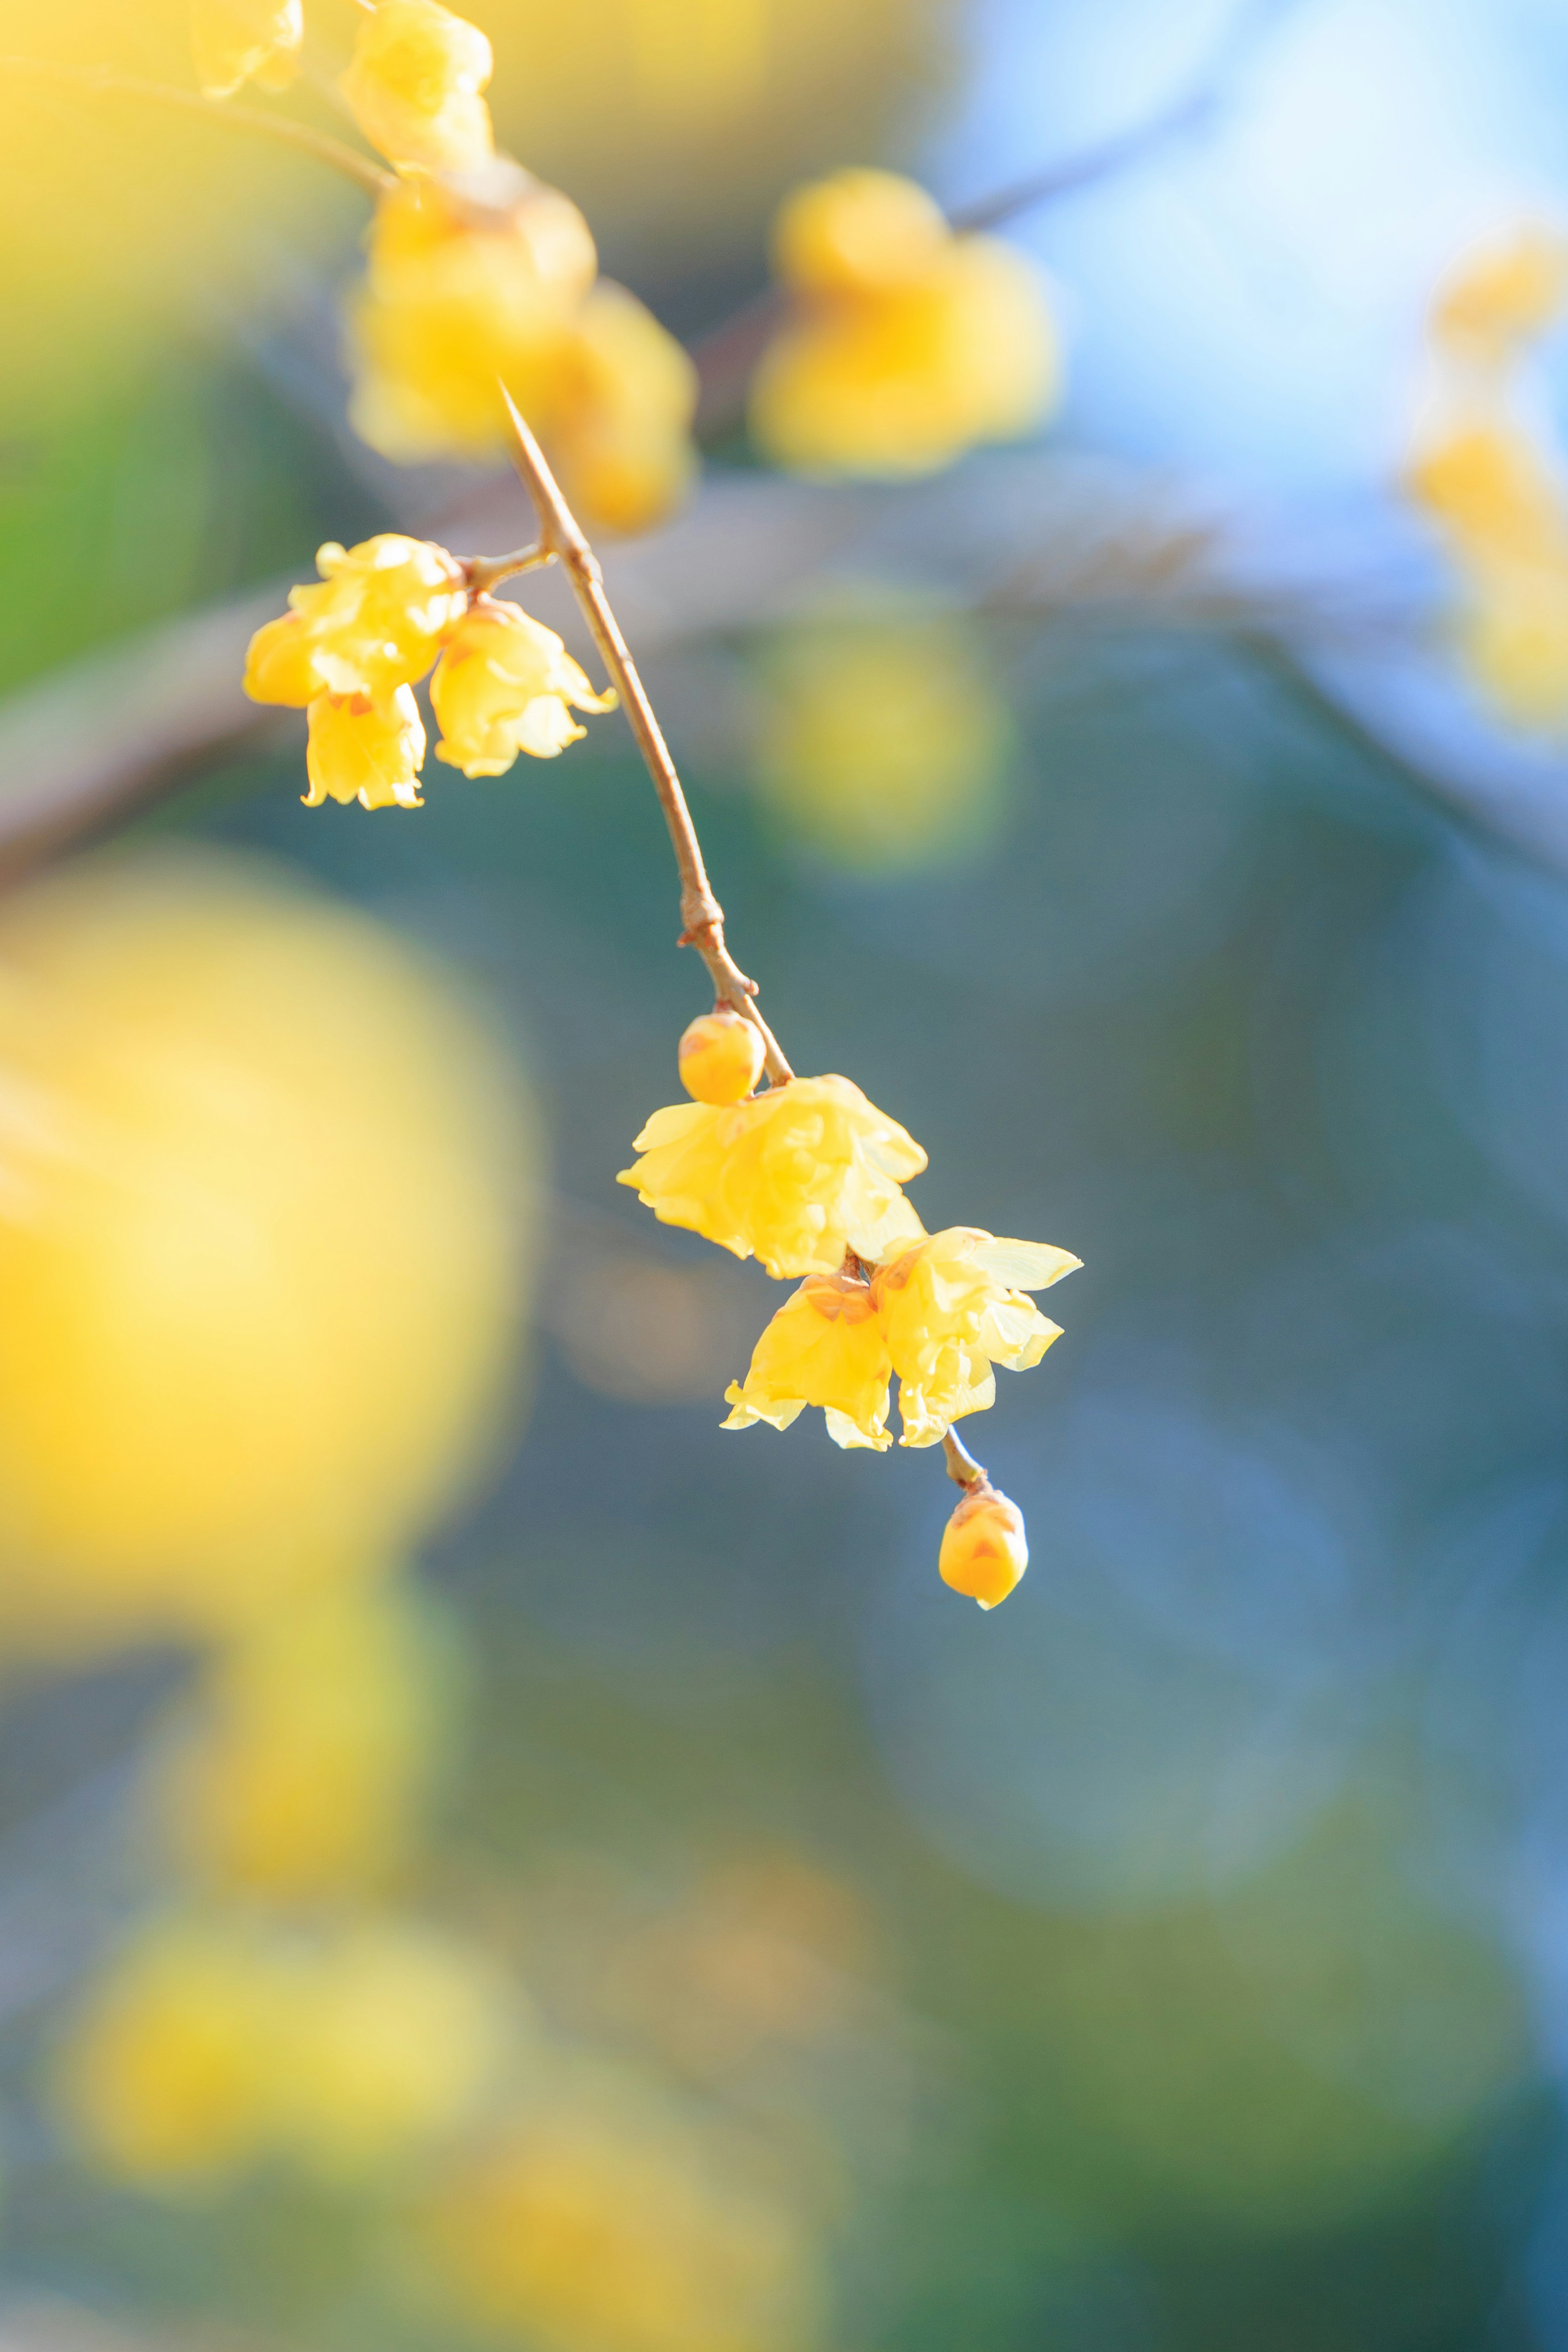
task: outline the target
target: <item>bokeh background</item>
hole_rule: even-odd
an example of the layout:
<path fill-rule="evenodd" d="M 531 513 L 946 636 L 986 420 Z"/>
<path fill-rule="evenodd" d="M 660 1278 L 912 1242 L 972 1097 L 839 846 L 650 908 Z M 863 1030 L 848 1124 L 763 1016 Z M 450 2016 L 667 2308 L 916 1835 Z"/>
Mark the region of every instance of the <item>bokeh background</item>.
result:
<path fill-rule="evenodd" d="M 767 475 L 728 426 L 682 519 L 605 560 L 689 790 L 732 938 L 797 1068 L 847 1073 L 931 1150 L 920 1211 L 1074 1249 L 1061 1343 L 973 1433 L 1032 1528 L 1031 1572 L 1004 1612 L 982 1617 L 935 1578 L 950 1492 L 931 1454 L 837 1454 L 815 1423 L 721 1437 L 720 1402 L 773 1303 L 765 1277 L 655 1223 L 616 1181 L 701 999 L 654 799 L 617 721 L 550 767 L 433 789 L 422 815 L 303 809 L 300 727 L 246 720 L 229 655 L 321 541 L 463 515 L 464 549 L 524 536 L 516 488 L 478 470 L 391 468 L 346 433 L 336 309 L 364 204 L 298 157 L 0 71 L 0 840 L 119 799 L 0 902 L 0 2332 L 9 2352 L 170 2346 L 550 2352 L 1558 2352 L 1568 2319 L 1568 753 L 1489 709 L 1451 657 L 1443 551 L 1402 494 L 1433 289 L 1472 242 L 1568 211 L 1568 16 L 1550 0 L 479 0 L 507 142 L 584 206 L 608 267 L 693 339 L 762 283 L 767 219 L 790 185 L 851 161 L 915 171 L 952 206 L 1131 134 L 1118 158 L 1006 227 L 1053 274 L 1069 390 L 1047 436 L 910 488 L 823 488 Z M 3 4 L 0 48 L 188 80 L 177 5 Z M 1568 356 L 1548 341 L 1535 398 L 1550 425 Z M 527 581 L 529 609 L 573 629 L 557 582 Z M 314 0 L 311 39 L 344 44 L 350 8 Z"/>

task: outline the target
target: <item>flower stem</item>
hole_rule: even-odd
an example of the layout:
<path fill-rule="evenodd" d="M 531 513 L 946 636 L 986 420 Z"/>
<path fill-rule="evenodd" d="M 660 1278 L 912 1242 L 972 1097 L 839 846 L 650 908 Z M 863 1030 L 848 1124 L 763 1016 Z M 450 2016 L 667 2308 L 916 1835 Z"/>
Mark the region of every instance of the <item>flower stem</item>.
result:
<path fill-rule="evenodd" d="M 209 100 L 177 87 L 119 74 L 107 68 L 75 66 L 56 61 L 9 56 L 0 58 L 0 72 L 27 75 L 68 85 L 89 96 L 127 99 L 172 108 L 274 140 L 330 166 L 375 197 L 396 184 L 395 176 L 347 145 L 300 123 L 226 100 Z"/>
<path fill-rule="evenodd" d="M 988 1473 L 970 1454 L 953 1429 L 950 1426 L 942 1440 L 949 1477 L 967 1491 L 989 1485 Z"/>
<path fill-rule="evenodd" d="M 682 931 L 679 944 L 696 946 L 712 979 L 717 1003 L 728 1004 L 752 1021 L 763 1038 L 768 1075 L 776 1083 L 788 1082 L 794 1073 L 754 1002 L 757 985 L 740 971 L 724 944 L 722 910 L 711 888 L 690 813 L 668 748 L 605 592 L 600 564 L 568 506 L 537 442 L 503 383 L 500 387 L 509 423 L 512 458 L 538 514 L 541 547 L 563 564 L 615 686 L 661 803 L 680 877 Z"/>

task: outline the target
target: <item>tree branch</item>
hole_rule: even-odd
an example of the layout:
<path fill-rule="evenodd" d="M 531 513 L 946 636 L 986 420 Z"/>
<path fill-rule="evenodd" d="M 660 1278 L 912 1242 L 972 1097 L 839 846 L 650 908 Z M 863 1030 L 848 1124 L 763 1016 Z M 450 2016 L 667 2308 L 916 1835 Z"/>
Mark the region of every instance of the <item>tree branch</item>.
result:
<path fill-rule="evenodd" d="M 717 1002 L 729 1004 L 752 1021 L 763 1038 L 769 1076 L 778 1083 L 789 1081 L 794 1073 L 754 1002 L 757 986 L 736 966 L 724 943 L 722 909 L 711 889 L 693 822 L 667 743 L 605 594 L 599 563 L 565 501 L 533 435 L 502 383 L 513 460 L 539 516 L 541 545 L 561 562 L 612 678 L 663 808 L 681 881 L 681 943 L 696 946 L 712 978 Z"/>
<path fill-rule="evenodd" d="M 272 140 L 330 166 L 375 197 L 397 184 L 395 176 L 344 143 L 281 115 L 274 115 L 224 100 L 214 100 L 174 86 L 121 75 L 107 68 L 80 66 L 7 55 L 0 58 L 0 72 L 19 74 L 64 84 L 90 96 L 148 102 L 195 115 Z"/>

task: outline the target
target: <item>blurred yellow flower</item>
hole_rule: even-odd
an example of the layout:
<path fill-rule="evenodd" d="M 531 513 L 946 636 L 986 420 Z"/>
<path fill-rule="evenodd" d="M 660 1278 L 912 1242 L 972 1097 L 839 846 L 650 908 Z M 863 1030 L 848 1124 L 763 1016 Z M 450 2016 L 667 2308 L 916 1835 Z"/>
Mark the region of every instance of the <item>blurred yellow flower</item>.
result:
<path fill-rule="evenodd" d="M 341 83 L 357 124 L 368 141 L 393 163 L 430 172 L 468 173 L 480 169 L 494 152 L 490 116 L 482 94 L 494 70 L 490 43 L 479 28 L 433 0 L 379 0 L 361 25 L 352 62 Z"/>
<path fill-rule="evenodd" d="M 440 2276 L 463 2314 L 487 2329 L 521 2335 L 543 2352 L 806 2352 L 816 2340 L 815 2275 L 805 2235 L 788 2209 L 734 2184 L 673 2116 L 597 2115 L 586 2101 L 543 2107 L 449 2176 L 431 2206 L 426 2238 Z"/>
<path fill-rule="evenodd" d="M 762 1076 L 766 1054 L 762 1034 L 754 1023 L 727 1005 L 694 1019 L 682 1034 L 678 1049 L 679 1077 L 688 1093 L 700 1102 L 714 1106 L 730 1105 L 751 1094 Z"/>
<path fill-rule="evenodd" d="M 975 1600 L 984 1611 L 995 1607 L 1014 1590 L 1027 1568 L 1028 1554 L 1024 1516 L 1011 1499 L 985 1485 L 965 1495 L 953 1512 L 943 1533 L 939 1558 L 939 1574 L 952 1590 Z"/>
<path fill-rule="evenodd" d="M 494 2083 L 508 2046 L 512 2000 L 491 1960 L 476 1947 L 417 1923 L 371 1916 L 329 1934 L 300 1956 L 290 1972 L 279 2025 L 277 2126 L 281 2144 L 318 2178 L 345 2185 L 372 2179 L 428 2149 L 462 2125 Z"/>
<path fill-rule="evenodd" d="M 265 89 L 275 92 L 287 87 L 295 76 L 303 38 L 302 0 L 191 0 L 192 47 L 198 82 L 205 97 L 217 100 L 230 96 L 253 79 Z"/>
<path fill-rule="evenodd" d="M 591 528 L 629 535 L 651 528 L 675 509 L 698 469 L 691 433 L 699 389 L 695 366 L 682 347 L 636 297 L 611 280 L 600 279 L 572 321 L 549 383 L 542 391 L 538 426 L 570 503 Z"/>
<path fill-rule="evenodd" d="M 892 1442 L 886 1423 L 891 1366 L 888 1345 L 867 1283 L 839 1275 L 810 1276 L 773 1318 L 757 1344 L 744 1384 L 731 1383 L 724 1393 L 733 1409 L 723 1427 L 739 1431 L 765 1421 L 780 1431 L 789 1426 L 807 1404 L 824 1408 L 828 1434 L 842 1447 L 886 1448 Z"/>
<path fill-rule="evenodd" d="M 107 2172 L 145 2188 L 180 2192 L 218 2183 L 255 2158 L 271 2131 L 277 2032 L 284 1982 L 275 1958 L 243 1930 L 194 1916 L 163 1921 L 132 1942 L 93 1986 L 54 2054 L 50 2094 L 60 2125 L 86 2157 Z"/>
<path fill-rule="evenodd" d="M 355 1581 L 273 1612 L 217 1653 L 154 1771 L 149 1792 L 150 1806 L 173 1861 L 214 1891 L 283 1902 L 363 1893 L 384 1885 L 421 1828 L 425 1801 L 445 1733 L 454 1663 L 447 1640 L 426 1602 L 398 1587 Z"/>
<path fill-rule="evenodd" d="M 321 807 L 329 798 L 345 803 L 356 800 L 368 810 L 395 806 L 413 809 L 424 805 L 417 783 L 427 740 L 413 690 L 404 685 L 389 694 L 321 694 L 310 704 L 306 770 L 310 787 L 303 804 Z"/>
<path fill-rule="evenodd" d="M 530 421 L 540 419 L 560 366 L 563 334 L 595 279 L 598 261 L 587 224 L 567 198 L 500 158 L 467 194 L 424 178 L 401 184 L 380 201 L 370 234 L 368 278 L 349 315 L 355 380 L 350 417 L 363 440 L 395 462 L 489 455 L 501 446 L 501 411 L 496 380 L 504 378 Z"/>
<path fill-rule="evenodd" d="M 1535 563 L 1568 557 L 1568 527 L 1562 478 L 1531 436 L 1504 415 L 1475 418 L 1423 448 L 1405 478 L 1412 496 L 1452 538 L 1464 554 L 1506 556 Z"/>
<path fill-rule="evenodd" d="M 952 232 L 938 205 L 916 182 L 884 170 L 851 167 L 795 190 L 781 206 L 773 226 L 771 253 L 776 275 L 795 292 L 816 296 L 879 292 L 895 285 L 918 283 L 950 244 Z"/>
<path fill-rule="evenodd" d="M 236 858 L 167 855 L 89 864 L 9 897 L 0 916 L 0 1280 L 7 1341 L 0 1355 L 0 1624 L 43 1641 L 241 1622 L 279 1596 L 363 1571 L 425 1527 L 493 1429 L 519 1316 L 530 1150 L 515 1117 L 520 1081 L 437 977 L 375 923 Z"/>
<path fill-rule="evenodd" d="M 766 648 L 753 766 L 764 800 L 800 845 L 845 870 L 897 874 L 931 865 L 984 840 L 999 813 L 1016 737 L 1011 714 L 985 657 L 984 639 L 961 616 L 914 613 L 863 619 L 848 614 L 784 630 Z"/>
<path fill-rule="evenodd" d="M 632 532 L 651 526 L 679 501 L 696 467 L 690 428 L 698 394 L 695 368 L 680 346 L 624 287 L 595 279 L 596 257 L 585 223 L 567 199 L 501 160 L 461 193 L 426 181 L 400 188 L 381 201 L 370 237 L 368 280 L 350 313 L 355 381 L 350 416 L 363 439 L 394 461 L 488 457 L 504 446 L 504 411 L 497 386 L 502 380 L 542 443 L 570 500 L 590 530 Z"/>
<path fill-rule="evenodd" d="M 953 1227 L 920 1240 L 878 1270 L 871 1291 L 900 1386 L 901 1444 L 923 1447 L 939 1443 L 951 1424 L 964 1414 L 989 1408 L 994 1401 L 994 1363 L 1019 1371 L 1037 1364 L 1061 1331 L 1035 1307 L 1026 1291 L 1048 1286 L 1082 1263 L 1064 1251 L 1042 1244 L 994 1237 L 980 1229 Z"/>
<path fill-rule="evenodd" d="M 468 593 L 461 569 L 445 548 L 387 532 L 349 550 L 328 542 L 316 554 L 322 580 L 289 591 L 290 614 L 265 625 L 252 637 L 245 688 L 254 699 L 300 706 L 323 690 L 335 695 L 384 697 L 423 677 L 468 607 Z"/>
<path fill-rule="evenodd" d="M 554 756 L 586 731 L 572 719 L 570 706 L 595 714 L 616 706 L 614 690 L 596 697 L 580 666 L 565 651 L 562 638 L 510 603 L 480 596 L 449 638 L 431 684 L 431 702 L 444 739 L 437 744 L 437 757 L 471 778 L 503 773 L 522 751 L 540 758 Z"/>
<path fill-rule="evenodd" d="M 1546 564 L 1481 562 L 1468 568 L 1467 603 L 1458 626 L 1461 658 L 1479 687 L 1507 718 L 1522 726 L 1552 729 L 1568 720 L 1568 561 Z"/>
<path fill-rule="evenodd" d="M 782 1279 L 839 1272 L 847 1249 L 872 1263 L 921 1229 L 900 1185 L 926 1167 L 926 1154 L 901 1127 L 877 1109 L 851 1081 L 831 1076 L 791 1081 L 727 1108 L 690 1102 L 658 1110 L 635 1140 L 640 1159 L 616 1180 L 634 1186 L 661 1221 L 693 1230 L 742 1258 L 756 1254 L 771 1275 Z"/>
<path fill-rule="evenodd" d="M 1434 341 L 1458 358 L 1496 365 L 1511 360 L 1521 346 L 1542 333 L 1560 315 L 1568 293 L 1568 236 L 1540 225 L 1524 225 L 1507 239 L 1472 253 L 1439 290 L 1430 317 Z"/>
<path fill-rule="evenodd" d="M 1016 438 L 1041 424 L 1059 394 L 1058 339 L 1043 280 L 1024 256 L 992 237 L 938 234 L 921 192 L 910 185 L 902 199 L 887 173 L 850 172 L 796 194 L 782 215 L 776 247 L 777 264 L 797 298 L 795 313 L 769 347 L 754 375 L 751 398 L 752 430 L 761 450 L 777 463 L 805 473 L 897 478 L 937 471 L 979 443 Z"/>

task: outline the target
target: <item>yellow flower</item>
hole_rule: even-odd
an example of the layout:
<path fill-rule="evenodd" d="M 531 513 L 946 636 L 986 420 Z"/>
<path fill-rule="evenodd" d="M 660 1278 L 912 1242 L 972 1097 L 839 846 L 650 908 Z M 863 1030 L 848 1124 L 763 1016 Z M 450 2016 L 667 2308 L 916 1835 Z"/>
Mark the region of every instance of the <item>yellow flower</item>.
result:
<path fill-rule="evenodd" d="M 590 2094 L 539 2105 L 450 2173 L 431 2202 L 426 2238 L 439 2277 L 441 2306 L 542 2352 L 798 2352 L 818 2341 L 813 2268 L 802 2228 L 786 2208 L 739 2184 L 721 2152 L 709 2152 L 676 2114 L 626 2099 L 626 2114 Z"/>
<path fill-rule="evenodd" d="M 828 1434 L 842 1447 L 869 1446 L 881 1451 L 892 1442 L 886 1426 L 891 1362 L 868 1285 L 840 1275 L 809 1276 L 772 1319 L 755 1348 L 744 1386 L 731 1382 L 724 1394 L 733 1409 L 723 1427 L 739 1431 L 763 1420 L 781 1431 L 788 1427 L 807 1404 L 824 1408 Z"/>
<path fill-rule="evenodd" d="M 1474 253 L 1442 288 L 1432 310 L 1432 331 L 1436 341 L 1458 357 L 1496 365 L 1513 358 L 1520 346 L 1543 331 L 1560 313 L 1568 289 L 1568 241 L 1559 233 L 1536 226 L 1526 226 L 1506 242 Z"/>
<path fill-rule="evenodd" d="M 372 1890 L 384 1884 L 417 1832 L 449 1705 L 451 1663 L 426 1606 L 396 1589 L 349 1587 L 324 1591 L 278 1612 L 221 1650 L 156 1769 L 149 1792 L 153 1815 L 177 1864 L 215 1891 L 289 1902 Z"/>
<path fill-rule="evenodd" d="M 851 167 L 795 191 L 781 207 L 773 227 L 772 254 L 775 273 L 795 292 L 818 295 L 871 292 L 919 279 L 931 266 L 952 236 L 947 222 L 932 198 L 916 183 L 891 172 Z"/>
<path fill-rule="evenodd" d="M 317 633 L 299 612 L 290 612 L 263 625 L 253 635 L 248 646 L 244 680 L 245 692 L 258 702 L 303 709 L 325 690 L 313 658 Z"/>
<path fill-rule="evenodd" d="M 457 1939 L 404 1920 L 370 1918 L 348 1926 L 296 1957 L 279 2027 L 278 2132 L 281 2144 L 317 2177 L 340 2185 L 367 2181 L 428 2148 L 462 2124 L 495 2075 L 507 2044 L 510 2004 L 504 1986 L 486 1955 Z"/>
<path fill-rule="evenodd" d="M 147 2188 L 183 2190 L 224 2178 L 252 2159 L 265 2143 L 272 2119 L 274 2040 L 282 1985 L 277 1965 L 248 1936 L 216 1923 L 175 1918 L 148 1931 L 112 1963 L 70 2025 L 56 2055 L 51 2082 L 53 2103 L 70 2138 L 103 2170 Z"/>
<path fill-rule="evenodd" d="M 496 383 L 502 378 L 536 429 L 544 429 L 543 409 L 552 400 L 570 321 L 594 282 L 597 258 L 587 224 L 568 198 L 500 159 L 461 194 L 430 180 L 405 181 L 381 199 L 370 234 L 367 284 L 350 315 L 355 378 L 350 415 L 356 430 L 373 447 L 399 463 L 447 457 L 486 457 L 501 446 L 503 413 Z"/>
<path fill-rule="evenodd" d="M 689 1102 L 657 1111 L 635 1141 L 641 1158 L 616 1180 L 635 1186 L 660 1221 L 694 1230 L 742 1258 L 755 1254 L 777 1279 L 839 1272 L 847 1250 L 872 1263 L 920 1232 L 919 1221 L 900 1186 L 926 1167 L 926 1154 L 904 1129 L 876 1108 L 851 1081 L 832 1076 L 793 1081 L 727 1108 Z"/>
<path fill-rule="evenodd" d="M 423 677 L 465 611 L 469 598 L 461 568 L 447 551 L 437 544 L 387 532 L 346 551 L 335 542 L 320 547 L 316 560 L 322 580 L 290 590 L 289 604 L 310 635 L 310 661 L 321 688 L 336 695 L 385 695 Z M 295 650 L 283 661 L 281 646 L 295 643 L 262 630 L 268 656 L 259 667 L 279 667 L 290 685 L 302 658 Z"/>
<path fill-rule="evenodd" d="M 0 915 L 0 1283 L 7 1334 L 0 1361 L 0 1643 L 106 1644 L 233 1628 L 302 1591 L 373 1573 L 427 1528 L 495 1430 L 517 1345 L 534 1145 L 516 1116 L 520 1081 L 459 999 L 392 933 L 330 897 L 292 888 L 265 864 L 188 851 L 84 861 L 6 897 Z"/>
<path fill-rule="evenodd" d="M 757 782 L 767 803 L 805 850 L 854 872 L 885 873 L 915 870 L 984 842 L 1002 803 L 1015 733 L 1006 703 L 987 660 L 984 641 L 957 615 L 914 613 L 902 616 L 838 616 L 793 626 L 767 647 L 755 763 Z"/>
<path fill-rule="evenodd" d="M 1450 534 L 1463 552 L 1482 556 L 1510 557 L 1538 563 L 1568 555 L 1568 528 L 1564 520 L 1563 487 L 1550 465 L 1528 434 L 1505 417 L 1476 420 L 1428 446 L 1411 467 L 1406 480 L 1413 498 Z"/>
<path fill-rule="evenodd" d="M 693 1020 L 682 1034 L 678 1049 L 679 1074 L 687 1091 L 699 1102 L 717 1106 L 731 1104 L 751 1094 L 763 1073 L 766 1049 L 757 1024 L 726 1005 Z"/>
<path fill-rule="evenodd" d="M 229 97 L 251 79 L 269 92 L 284 89 L 294 78 L 303 37 L 302 0 L 191 0 L 192 45 L 198 80 L 204 96 L 214 100 Z"/>
<path fill-rule="evenodd" d="M 431 684 L 431 702 L 444 739 L 437 744 L 437 757 L 471 777 L 500 774 L 511 766 L 521 751 L 540 758 L 552 757 L 586 732 L 573 720 L 568 706 L 596 714 L 616 707 L 614 691 L 595 697 L 582 668 L 565 651 L 562 638 L 511 604 L 480 597 L 449 639 Z"/>
<path fill-rule="evenodd" d="M 1541 564 L 1482 562 L 1470 567 L 1468 601 L 1458 629 L 1461 656 L 1478 685 L 1508 719 L 1524 727 L 1557 729 L 1568 719 L 1568 559 Z"/>
<path fill-rule="evenodd" d="M 1017 1371 L 1036 1365 L 1060 1331 L 1032 1305 L 1025 1291 L 1048 1286 L 1082 1263 L 1064 1251 L 1046 1245 L 995 1237 L 979 1229 L 954 1227 L 923 1238 L 880 1267 L 872 1283 L 873 1295 L 900 1386 L 901 1444 L 922 1447 L 938 1443 L 954 1420 L 994 1402 L 994 1363 Z"/>
<path fill-rule="evenodd" d="M 303 797 L 305 806 L 321 806 L 329 797 L 344 803 L 356 799 L 367 809 L 423 806 L 416 784 L 426 749 L 426 733 L 411 688 L 404 686 L 389 696 L 321 694 L 310 704 L 307 766 L 310 792 Z"/>
<path fill-rule="evenodd" d="M 762 451 L 784 466 L 819 475 L 909 476 L 937 470 L 978 443 L 1014 438 L 1040 424 L 1058 396 L 1060 372 L 1057 333 L 1043 280 L 1025 257 L 992 237 L 951 235 L 920 190 L 879 173 L 851 173 L 793 197 L 779 224 L 778 258 L 799 295 L 795 313 L 770 345 L 752 380 L 752 430 Z"/>
<path fill-rule="evenodd" d="M 958 1504 L 944 1531 L 939 1557 L 939 1572 L 943 1581 L 957 1592 L 976 1600 L 981 1609 L 989 1610 L 1009 1596 L 1027 1567 L 1028 1553 L 1024 1517 L 1013 1502 L 983 1481 Z"/>
<path fill-rule="evenodd" d="M 468 173 L 481 168 L 494 153 L 489 111 L 481 95 L 494 70 L 490 43 L 479 28 L 432 0 L 380 0 L 359 31 L 353 60 L 341 83 L 355 120 L 368 141 L 395 163 L 433 172 Z"/>
<path fill-rule="evenodd" d="M 591 528 L 627 534 L 649 529 L 678 505 L 696 471 L 697 455 L 690 435 L 698 392 L 697 371 L 686 352 L 637 298 L 611 280 L 600 280 L 572 321 L 548 384 L 542 388 L 538 425 L 568 499 Z"/>

